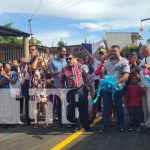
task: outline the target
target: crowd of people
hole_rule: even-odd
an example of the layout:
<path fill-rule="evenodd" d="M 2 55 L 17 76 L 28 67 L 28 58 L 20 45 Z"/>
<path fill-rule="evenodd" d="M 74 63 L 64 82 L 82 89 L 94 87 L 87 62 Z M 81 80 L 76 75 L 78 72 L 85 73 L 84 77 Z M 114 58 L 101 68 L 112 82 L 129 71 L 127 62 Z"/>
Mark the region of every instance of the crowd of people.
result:
<path fill-rule="evenodd" d="M 0 88 L 4 88 L 11 89 L 14 85 L 18 88 L 20 88 L 21 94 L 16 98 L 20 100 L 20 114 L 26 112 L 22 121 L 27 125 L 31 123 L 31 120 L 29 116 L 29 100 L 34 99 L 35 103 L 33 111 L 34 117 L 34 128 L 38 128 L 38 115 L 41 110 L 45 117 L 45 122 L 44 127 L 48 127 L 47 102 L 50 101 L 53 103 L 53 111 L 57 114 L 60 127 L 62 126 L 62 113 L 61 100 L 56 96 L 52 96 L 48 97 L 44 94 L 44 90 L 49 89 L 57 89 L 61 90 L 63 88 L 70 89 L 66 96 L 66 100 L 69 104 L 66 109 L 68 121 L 72 122 L 71 127 L 74 133 L 82 127 L 87 131 L 91 131 L 90 125 L 96 117 L 97 112 L 102 113 L 102 119 L 100 125 L 100 132 L 102 133 L 107 131 L 111 123 L 117 118 L 116 123 L 120 131 L 124 131 L 125 127 L 124 110 L 125 106 L 128 110 L 129 119 L 128 124 L 128 130 L 132 131 L 133 130 L 140 131 L 142 126 L 143 127 L 147 128 L 149 133 L 150 123 L 150 84 L 146 79 L 144 74 L 149 75 L 150 69 L 150 48 L 148 45 L 144 45 L 140 48 L 143 58 L 139 57 L 138 53 L 134 52 L 125 57 L 121 56 L 121 51 L 119 45 L 113 45 L 107 54 L 101 51 L 99 53 L 99 60 L 93 57 L 85 48 L 81 56 L 77 57 L 72 53 L 67 53 L 65 47 L 58 47 L 58 54 L 52 58 L 45 58 L 40 55 L 35 45 L 30 45 L 30 57 L 28 58 L 23 57 L 19 60 L 13 60 L 3 64 L 3 62 L 0 63 Z M 92 117 L 89 117 L 88 104 L 90 100 L 95 98 L 97 90 L 101 81 L 107 75 L 113 75 L 116 79 L 120 89 L 114 93 L 114 98 L 112 98 L 112 91 L 106 90 L 102 90 L 98 98 L 97 102 L 92 104 Z M 39 89 L 43 89 L 42 92 L 37 91 L 33 97 L 29 96 L 29 88 Z M 75 107 L 78 107 L 79 115 L 76 116 Z M 78 94 L 78 100 L 77 102 L 74 95 Z"/>

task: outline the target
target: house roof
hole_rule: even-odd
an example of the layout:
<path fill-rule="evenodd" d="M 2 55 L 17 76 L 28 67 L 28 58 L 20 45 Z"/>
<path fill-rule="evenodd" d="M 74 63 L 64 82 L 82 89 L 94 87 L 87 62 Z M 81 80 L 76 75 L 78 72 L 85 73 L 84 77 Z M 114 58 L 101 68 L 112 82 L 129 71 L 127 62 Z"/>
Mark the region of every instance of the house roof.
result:
<path fill-rule="evenodd" d="M 127 33 L 131 34 L 131 37 L 139 40 L 143 40 L 143 39 L 142 35 L 138 32 L 106 32 L 106 34 L 127 34 Z"/>
<path fill-rule="evenodd" d="M 1 26 L 0 27 L 0 36 L 12 36 L 25 37 L 29 37 L 30 35 L 31 34 L 21 31 L 20 31 L 13 29 L 9 29 L 5 27 Z"/>
<path fill-rule="evenodd" d="M 141 40 L 143 40 L 143 38 L 140 34 L 139 32 L 131 32 L 131 37 L 134 38 Z"/>

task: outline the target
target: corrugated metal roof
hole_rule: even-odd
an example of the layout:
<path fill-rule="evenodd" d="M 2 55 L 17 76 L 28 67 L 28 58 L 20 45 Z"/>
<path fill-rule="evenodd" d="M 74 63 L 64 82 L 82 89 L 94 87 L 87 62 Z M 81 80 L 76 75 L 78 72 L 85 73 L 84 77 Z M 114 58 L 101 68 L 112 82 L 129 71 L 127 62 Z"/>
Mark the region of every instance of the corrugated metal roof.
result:
<path fill-rule="evenodd" d="M 20 31 L 13 29 L 9 29 L 5 27 L 1 26 L 0 27 L 0 36 L 12 36 L 25 37 L 29 37 L 30 35 L 31 34 L 21 31 Z"/>

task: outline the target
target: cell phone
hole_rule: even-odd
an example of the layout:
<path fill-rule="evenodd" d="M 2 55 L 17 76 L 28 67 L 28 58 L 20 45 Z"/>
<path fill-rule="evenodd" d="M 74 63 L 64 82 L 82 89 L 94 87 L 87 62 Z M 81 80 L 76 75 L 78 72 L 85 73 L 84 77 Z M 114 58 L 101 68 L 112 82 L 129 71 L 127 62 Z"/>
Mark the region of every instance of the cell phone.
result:
<path fill-rule="evenodd" d="M 0 67 L 0 72 L 3 71 L 3 67 Z"/>
<path fill-rule="evenodd" d="M 32 64 L 36 58 L 37 57 L 33 57 L 30 61 L 29 64 Z"/>

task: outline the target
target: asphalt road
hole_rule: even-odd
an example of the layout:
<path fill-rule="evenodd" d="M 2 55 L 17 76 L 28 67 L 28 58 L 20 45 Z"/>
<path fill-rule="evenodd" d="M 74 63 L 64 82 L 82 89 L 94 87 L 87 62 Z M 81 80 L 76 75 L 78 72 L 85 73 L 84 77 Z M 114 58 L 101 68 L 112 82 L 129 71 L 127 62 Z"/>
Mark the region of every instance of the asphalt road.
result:
<path fill-rule="evenodd" d="M 72 134 L 68 128 L 67 127 L 59 128 L 51 125 L 49 128 L 43 128 L 41 125 L 38 129 L 34 129 L 32 125 L 28 126 L 21 127 L 23 126 L 18 126 L 14 128 L 6 127 L 0 127 L 0 150 L 46 150 L 50 149 L 58 143 L 60 142 L 71 134 Z"/>
<path fill-rule="evenodd" d="M 150 150 L 150 134 L 148 134 L 143 128 L 143 130 L 139 132 L 133 131 L 128 131 L 127 129 L 123 132 L 118 131 L 117 127 L 111 127 L 108 132 L 102 134 L 98 132 L 99 130 L 99 126 L 95 126 L 92 133 L 88 135 L 88 134 L 79 140 L 79 139 L 75 141 L 63 149 L 66 150 Z"/>
<path fill-rule="evenodd" d="M 72 134 L 69 129 L 65 126 L 61 128 L 56 127 L 56 125 L 52 125 L 48 128 L 44 128 L 41 126 L 37 129 L 33 129 L 33 126 L 29 125 L 31 126 L 18 126 L 13 128 L 7 127 L 1 127 L 0 125 L 0 150 L 49 150 L 64 140 Z M 98 124 L 93 127 L 93 131 L 88 133 L 86 132 L 80 136 L 72 142 L 62 149 L 67 150 L 150 150 L 150 135 L 145 132 L 144 130 L 140 132 L 136 132 L 134 131 L 132 132 L 126 131 L 122 133 L 119 132 L 116 127 L 111 127 L 109 131 L 106 133 L 102 134 L 98 133 L 99 129 L 99 128 Z"/>

